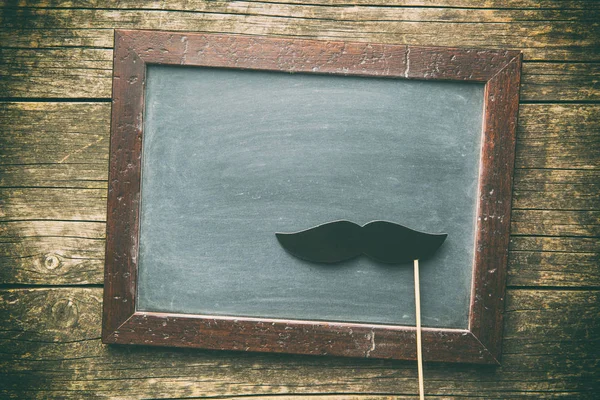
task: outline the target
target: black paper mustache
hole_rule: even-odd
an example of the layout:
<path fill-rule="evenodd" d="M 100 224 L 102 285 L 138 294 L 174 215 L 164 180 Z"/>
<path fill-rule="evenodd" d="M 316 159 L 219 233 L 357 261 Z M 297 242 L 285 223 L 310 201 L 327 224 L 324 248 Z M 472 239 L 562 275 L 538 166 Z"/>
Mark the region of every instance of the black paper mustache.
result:
<path fill-rule="evenodd" d="M 308 261 L 320 263 L 334 263 L 348 260 L 363 254 L 379 262 L 394 264 L 406 263 L 416 259 L 422 260 L 432 255 L 443 244 L 448 234 L 432 234 L 416 231 L 395 223 L 384 221 L 373 221 L 361 226 L 349 221 L 341 220 L 323 224 L 309 229 L 293 233 L 276 233 L 276 237 L 283 248 L 294 256 Z"/>

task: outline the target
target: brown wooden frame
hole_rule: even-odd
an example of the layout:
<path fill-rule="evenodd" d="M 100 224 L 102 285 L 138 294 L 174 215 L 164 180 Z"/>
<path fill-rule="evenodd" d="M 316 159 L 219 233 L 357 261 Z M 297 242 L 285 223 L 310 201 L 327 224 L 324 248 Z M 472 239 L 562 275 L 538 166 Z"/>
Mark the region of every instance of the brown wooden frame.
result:
<path fill-rule="evenodd" d="M 502 321 L 509 236 L 512 182 L 522 52 L 513 51 L 448 48 L 258 37 L 252 36 L 116 30 L 115 40 L 105 279 L 102 339 L 104 343 L 137 344 L 235 350 L 398 359 L 416 359 L 415 327 L 369 324 L 161 313 L 136 311 L 136 284 L 138 252 L 141 158 L 146 64 L 163 64 L 396 78 L 402 79 L 468 81 L 485 83 L 483 129 L 472 289 L 468 330 L 423 328 L 424 361 L 434 361 L 497 364 L 501 353 Z"/>

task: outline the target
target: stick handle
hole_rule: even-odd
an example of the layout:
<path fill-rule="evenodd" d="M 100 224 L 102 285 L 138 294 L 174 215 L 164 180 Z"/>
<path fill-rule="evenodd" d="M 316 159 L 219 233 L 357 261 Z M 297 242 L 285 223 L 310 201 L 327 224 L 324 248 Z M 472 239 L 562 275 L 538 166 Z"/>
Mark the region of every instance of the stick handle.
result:
<path fill-rule="evenodd" d="M 419 270 L 419 261 L 414 259 L 414 271 L 415 293 L 416 321 L 416 336 L 417 350 L 418 372 L 419 396 L 420 400 L 424 400 L 424 392 L 423 369 L 422 351 L 421 328 L 420 291 Z"/>

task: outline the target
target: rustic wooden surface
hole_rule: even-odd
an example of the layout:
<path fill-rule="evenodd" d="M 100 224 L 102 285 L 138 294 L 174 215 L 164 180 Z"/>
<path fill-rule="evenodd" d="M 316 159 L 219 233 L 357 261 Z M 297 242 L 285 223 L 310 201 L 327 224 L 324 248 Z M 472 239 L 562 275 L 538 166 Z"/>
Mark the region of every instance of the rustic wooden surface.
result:
<path fill-rule="evenodd" d="M 600 59 L 600 2 L 593 0 L 369 0 L 202 1 L 198 0 L 156 1 L 0 0 L 0 285 L 0 398 L 196 398 L 359 399 L 415 399 L 417 388 L 415 363 L 101 345 L 100 334 L 113 34 L 115 27 L 254 34 L 422 45 L 498 47 L 523 50 L 524 60 L 518 133 L 502 365 L 498 368 L 464 365 L 425 364 L 426 393 L 443 398 L 596 398 L 600 383 Z"/>

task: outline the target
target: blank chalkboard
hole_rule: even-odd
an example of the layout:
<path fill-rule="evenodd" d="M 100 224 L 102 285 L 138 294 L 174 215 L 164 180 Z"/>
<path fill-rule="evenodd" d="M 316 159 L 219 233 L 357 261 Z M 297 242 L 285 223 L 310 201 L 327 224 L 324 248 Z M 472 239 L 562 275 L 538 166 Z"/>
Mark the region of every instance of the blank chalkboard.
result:
<path fill-rule="evenodd" d="M 306 262 L 289 255 L 277 242 L 275 232 L 294 232 L 337 220 L 348 220 L 361 225 L 373 220 L 388 220 L 420 231 L 448 233 L 448 239 L 433 258 L 421 263 L 422 322 L 427 327 L 467 329 L 471 296 L 484 97 L 484 83 L 403 80 L 399 79 L 340 76 L 148 64 L 145 83 L 139 247 L 136 308 L 140 311 L 402 325 L 415 326 L 413 277 L 411 265 L 385 265 L 364 257 L 333 265 Z"/>

